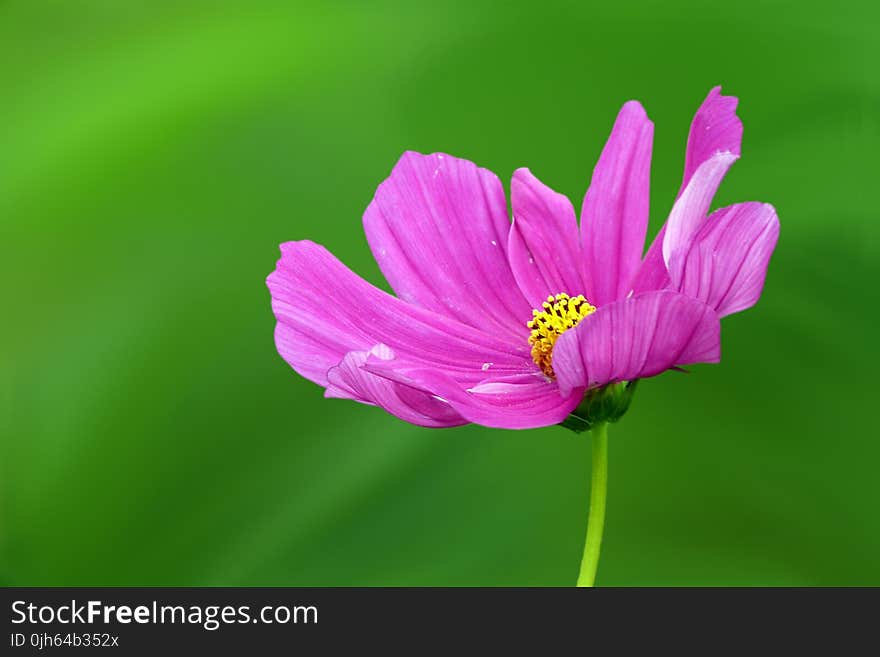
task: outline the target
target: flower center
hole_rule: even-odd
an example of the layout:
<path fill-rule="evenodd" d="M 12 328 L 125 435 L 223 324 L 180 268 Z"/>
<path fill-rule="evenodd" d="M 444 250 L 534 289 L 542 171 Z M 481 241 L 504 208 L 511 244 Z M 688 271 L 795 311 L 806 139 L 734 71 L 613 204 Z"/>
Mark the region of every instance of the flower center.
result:
<path fill-rule="evenodd" d="M 547 377 L 556 378 L 551 365 L 552 349 L 560 334 L 575 326 L 585 317 L 594 312 L 596 308 L 589 303 L 583 295 L 572 297 L 564 293 L 560 293 L 549 297 L 542 305 L 542 310 L 533 309 L 533 319 L 526 324 L 531 331 L 528 341 L 532 347 L 531 356 Z"/>

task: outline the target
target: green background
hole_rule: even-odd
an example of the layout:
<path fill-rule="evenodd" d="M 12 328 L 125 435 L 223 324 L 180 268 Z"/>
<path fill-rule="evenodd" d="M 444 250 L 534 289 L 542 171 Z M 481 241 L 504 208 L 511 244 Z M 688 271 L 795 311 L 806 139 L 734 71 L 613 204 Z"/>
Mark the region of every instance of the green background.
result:
<path fill-rule="evenodd" d="M 371 407 L 322 398 L 322 390 L 295 375 L 275 352 L 267 277 L 285 240 L 308 238 L 324 244 L 364 277 L 384 286 L 359 222 L 375 188 L 404 149 L 450 152 L 492 169 L 504 180 L 523 164 L 578 205 L 619 106 L 632 97 L 642 101 L 656 126 L 650 234 L 663 222 L 680 182 L 687 131 L 693 113 L 713 84 L 741 98 L 745 154 L 723 184 L 716 205 L 746 200 L 773 202 L 781 218 L 782 234 L 759 306 L 723 321 L 723 362 L 643 382 L 627 418 L 612 427 L 608 517 L 599 585 L 880 585 L 880 446 L 876 427 L 878 280 L 877 154 L 880 150 L 880 44 L 876 3 L 767 2 L 455 3 L 19 2 L 0 3 L 0 286 L 0 583 L 11 585 L 572 585 L 586 528 L 590 439 L 556 428 L 511 433 L 474 427 L 437 431 L 411 427 Z"/>

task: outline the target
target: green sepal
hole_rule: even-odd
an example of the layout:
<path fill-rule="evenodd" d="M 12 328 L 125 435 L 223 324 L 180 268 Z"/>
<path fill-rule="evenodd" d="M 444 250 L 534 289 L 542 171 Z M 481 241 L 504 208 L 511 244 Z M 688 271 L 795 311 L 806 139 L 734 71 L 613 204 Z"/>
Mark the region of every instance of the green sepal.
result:
<path fill-rule="evenodd" d="M 579 433 L 589 431 L 598 424 L 616 422 L 625 414 L 628 409 L 635 391 L 638 379 L 588 390 L 580 403 L 570 415 L 558 425 Z"/>

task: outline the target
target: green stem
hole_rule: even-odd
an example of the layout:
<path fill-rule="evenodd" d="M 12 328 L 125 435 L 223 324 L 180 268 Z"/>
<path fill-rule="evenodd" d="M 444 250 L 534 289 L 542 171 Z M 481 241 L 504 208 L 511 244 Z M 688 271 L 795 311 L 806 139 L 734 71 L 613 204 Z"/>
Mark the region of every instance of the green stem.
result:
<path fill-rule="evenodd" d="M 577 587 L 593 587 L 595 580 L 599 558 L 604 525 L 607 491 L 608 444 L 607 429 L 607 423 L 602 422 L 592 428 L 592 473 L 588 525 L 583 556 L 577 583 Z"/>

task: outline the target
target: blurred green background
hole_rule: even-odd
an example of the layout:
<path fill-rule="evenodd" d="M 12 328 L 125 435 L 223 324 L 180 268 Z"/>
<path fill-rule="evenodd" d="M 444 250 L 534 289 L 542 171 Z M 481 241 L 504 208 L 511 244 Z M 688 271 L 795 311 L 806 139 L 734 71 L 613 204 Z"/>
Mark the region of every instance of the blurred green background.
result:
<path fill-rule="evenodd" d="M 556 427 L 517 433 L 469 427 L 439 432 L 411 427 L 371 407 L 322 398 L 322 390 L 295 375 L 276 353 L 266 278 L 284 240 L 308 238 L 325 244 L 356 271 L 383 286 L 359 222 L 375 188 L 404 149 L 446 152 L 473 159 L 506 180 L 522 164 L 579 204 L 619 105 L 640 98 L 656 126 L 652 187 L 652 235 L 664 219 L 680 183 L 687 130 L 694 111 L 713 84 L 738 97 L 745 130 L 743 158 L 724 182 L 716 205 L 755 199 L 776 204 L 783 230 L 759 306 L 724 321 L 723 363 L 643 382 L 628 417 L 612 427 L 608 518 L 599 585 L 880 585 L 880 443 L 876 426 L 879 219 L 875 202 L 880 144 L 879 11 L 875 3 L 736 2 L 491 3 L 24 2 L 0 2 L 0 286 L 0 584 L 13 585 L 571 585 L 579 564 L 588 505 L 589 440 Z"/>

